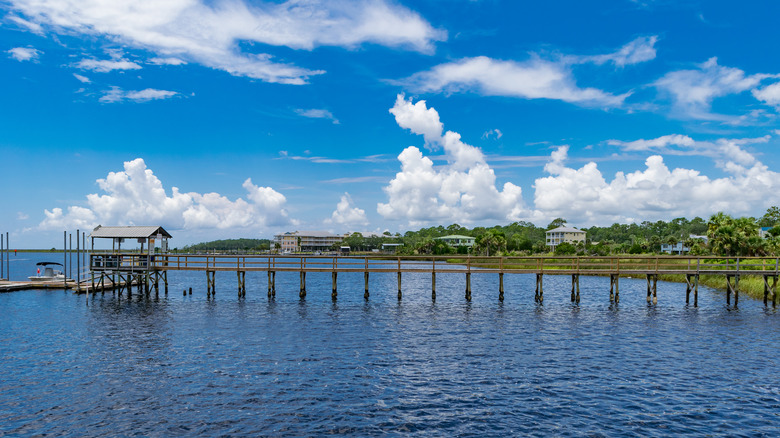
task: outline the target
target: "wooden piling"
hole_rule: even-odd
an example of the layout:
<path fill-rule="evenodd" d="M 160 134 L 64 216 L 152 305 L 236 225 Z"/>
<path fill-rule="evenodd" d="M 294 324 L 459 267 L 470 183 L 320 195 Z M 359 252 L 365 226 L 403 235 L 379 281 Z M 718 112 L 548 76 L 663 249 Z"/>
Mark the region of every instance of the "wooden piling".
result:
<path fill-rule="evenodd" d="M 333 271 L 335 272 L 332 272 L 332 299 L 335 300 L 337 299 L 337 272 Z"/>
<path fill-rule="evenodd" d="M 471 300 L 471 273 L 467 271 L 466 276 L 466 289 L 465 296 L 466 300 Z"/>
<path fill-rule="evenodd" d="M 364 275 L 364 299 L 367 300 L 369 299 L 369 272 L 365 270 Z"/>
<path fill-rule="evenodd" d="M 773 274 L 769 275 L 763 275 L 764 289 L 764 305 L 767 306 L 769 297 L 771 294 L 772 304 L 774 308 L 776 305 L 776 289 L 778 278 L 778 276 Z M 770 285 L 769 279 L 772 278 L 772 284 Z"/>
<path fill-rule="evenodd" d="M 619 274 L 610 274 L 610 301 L 612 302 L 619 303 Z"/>
<path fill-rule="evenodd" d="M 432 272 L 432 299 L 435 300 L 436 298 L 436 273 L 434 272 Z"/>
<path fill-rule="evenodd" d="M 400 300 L 402 299 L 402 274 L 400 270 L 397 273 L 398 294 L 397 296 L 399 301 Z"/>
<path fill-rule="evenodd" d="M 537 272 L 536 277 L 535 300 L 535 301 L 540 303 L 543 302 L 543 274 Z"/>
<path fill-rule="evenodd" d="M 499 301 L 503 301 L 504 299 L 504 273 L 500 271 L 499 276 Z"/>
<path fill-rule="evenodd" d="M 306 272 L 301 270 L 300 275 L 300 288 L 299 297 L 304 298 L 306 295 Z"/>

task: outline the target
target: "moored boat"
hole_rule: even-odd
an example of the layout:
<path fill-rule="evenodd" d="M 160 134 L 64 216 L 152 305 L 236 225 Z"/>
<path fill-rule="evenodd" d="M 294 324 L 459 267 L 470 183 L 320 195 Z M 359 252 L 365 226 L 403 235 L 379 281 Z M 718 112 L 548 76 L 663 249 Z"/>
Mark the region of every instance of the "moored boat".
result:
<path fill-rule="evenodd" d="M 60 263 L 52 262 L 40 262 L 36 264 L 38 266 L 37 271 L 37 275 L 33 276 L 29 276 L 28 279 L 32 281 L 64 281 L 65 277 L 63 273 L 59 270 L 54 269 L 53 266 L 64 266 Z M 41 274 L 41 266 L 45 270 Z"/>

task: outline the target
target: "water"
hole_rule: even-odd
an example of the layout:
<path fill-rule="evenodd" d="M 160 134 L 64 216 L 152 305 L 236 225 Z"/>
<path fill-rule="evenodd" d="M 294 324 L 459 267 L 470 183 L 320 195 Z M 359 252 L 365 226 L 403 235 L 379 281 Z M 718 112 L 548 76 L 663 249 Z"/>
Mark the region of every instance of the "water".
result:
<path fill-rule="evenodd" d="M 298 299 L 298 275 L 277 273 L 277 297 L 268 301 L 264 273 L 247 273 L 247 299 L 237 300 L 235 273 L 217 273 L 217 299 L 206 300 L 206 273 L 170 273 L 169 296 L 120 298 L 110 293 L 89 298 L 62 291 L 31 291 L 0 294 L 0 436 L 193 436 L 316 436 L 327 435 L 376 436 L 621 436 L 715 435 L 776 436 L 780 433 L 780 387 L 777 383 L 779 327 L 777 314 L 759 302 L 742 297 L 739 309 L 725 307 L 724 293 L 701 287 L 698 308 L 684 305 L 685 285 L 658 283 L 658 306 L 645 303 L 645 280 L 620 279 L 621 303 L 609 305 L 609 278 L 581 278 L 581 305 L 569 303 L 570 277 L 545 276 L 545 304 L 533 303 L 533 275 L 505 275 L 505 302 L 498 302 L 498 276 L 472 274 L 473 300 L 464 301 L 465 275 L 438 275 L 436 302 L 430 300 L 430 274 L 404 274 L 404 298 L 398 303 L 395 274 L 372 274 L 370 301 L 363 300 L 363 274 L 340 274 L 338 302 L 331 301 L 329 274 L 308 274 L 306 300 Z M 193 287 L 193 295 L 182 296 L 182 289 Z M 27 256 L 31 267 L 40 256 Z"/>

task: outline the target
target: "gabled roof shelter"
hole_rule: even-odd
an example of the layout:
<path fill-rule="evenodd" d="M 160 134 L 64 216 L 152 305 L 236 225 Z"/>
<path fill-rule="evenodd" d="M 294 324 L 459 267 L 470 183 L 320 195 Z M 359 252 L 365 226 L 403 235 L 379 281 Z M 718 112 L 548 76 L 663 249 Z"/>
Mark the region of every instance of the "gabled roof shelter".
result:
<path fill-rule="evenodd" d="M 136 239 L 138 243 L 141 243 L 141 252 L 143 252 L 144 243 L 148 243 L 151 251 L 155 239 L 160 239 L 164 253 L 166 252 L 168 239 L 173 237 L 161 226 L 104 226 L 98 225 L 89 236 L 92 238 L 92 245 L 94 249 L 94 239 L 98 238 L 111 239 L 116 246 L 112 249 L 117 250 L 121 249 L 121 244 L 124 239 Z"/>

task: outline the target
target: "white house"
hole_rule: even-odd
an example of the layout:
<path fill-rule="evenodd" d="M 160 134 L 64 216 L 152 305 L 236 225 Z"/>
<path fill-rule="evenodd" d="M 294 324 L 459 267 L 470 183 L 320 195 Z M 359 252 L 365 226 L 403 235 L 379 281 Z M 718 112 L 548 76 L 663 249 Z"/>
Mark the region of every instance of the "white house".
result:
<path fill-rule="evenodd" d="M 579 242 L 585 242 L 586 234 L 584 231 L 571 227 L 561 226 L 546 232 L 546 245 L 550 247 L 554 250 L 556 246 L 562 243 L 570 243 L 575 245 Z"/>

